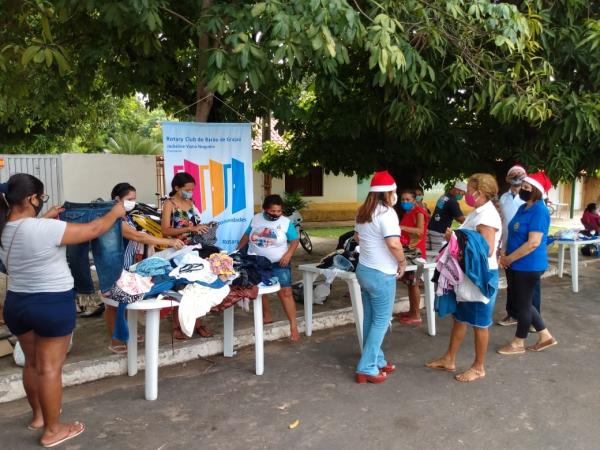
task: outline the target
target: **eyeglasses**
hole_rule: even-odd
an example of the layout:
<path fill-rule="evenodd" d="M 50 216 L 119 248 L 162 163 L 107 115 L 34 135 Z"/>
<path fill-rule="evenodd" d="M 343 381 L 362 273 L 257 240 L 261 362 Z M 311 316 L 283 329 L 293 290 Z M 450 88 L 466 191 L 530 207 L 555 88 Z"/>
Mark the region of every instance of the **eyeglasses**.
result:
<path fill-rule="evenodd" d="M 39 197 L 42 202 L 42 203 L 46 203 L 49 199 L 49 195 L 47 194 L 43 194 L 39 196 Z"/>

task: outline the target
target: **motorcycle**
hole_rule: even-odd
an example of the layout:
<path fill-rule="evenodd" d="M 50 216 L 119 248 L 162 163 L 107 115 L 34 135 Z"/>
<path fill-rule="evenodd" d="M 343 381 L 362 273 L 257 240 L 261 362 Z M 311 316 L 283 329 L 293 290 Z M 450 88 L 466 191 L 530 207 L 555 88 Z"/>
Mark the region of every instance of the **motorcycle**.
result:
<path fill-rule="evenodd" d="M 296 228 L 299 236 L 300 243 L 303 249 L 308 253 L 312 253 L 313 247 L 311 240 L 308 234 L 304 229 L 302 224 L 303 220 L 302 216 L 298 210 L 294 210 L 288 217 Z"/>

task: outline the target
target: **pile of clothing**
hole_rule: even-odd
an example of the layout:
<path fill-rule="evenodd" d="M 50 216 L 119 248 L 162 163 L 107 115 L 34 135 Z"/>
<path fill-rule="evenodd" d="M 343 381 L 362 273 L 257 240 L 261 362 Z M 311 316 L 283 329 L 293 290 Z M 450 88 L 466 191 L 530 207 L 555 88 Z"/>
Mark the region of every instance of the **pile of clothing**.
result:
<path fill-rule="evenodd" d="M 489 245 L 480 233 L 466 229 L 460 229 L 455 231 L 447 245 L 441 250 L 436 258 L 436 267 L 432 281 L 436 284 L 436 291 L 435 308 L 439 316 L 443 317 L 456 311 L 457 302 L 482 302 L 487 304 L 496 291 L 495 274 L 489 269 L 488 262 Z"/>
<path fill-rule="evenodd" d="M 159 297 L 173 300 L 178 303 L 178 313 L 181 330 L 188 336 L 192 336 L 196 319 L 204 316 L 210 312 L 219 312 L 240 302 L 249 308 L 249 301 L 258 298 L 258 284 L 272 285 L 279 281 L 272 277 L 270 261 L 265 258 L 237 253 L 230 255 L 221 252 L 219 248 L 212 246 L 193 245 L 175 252 L 171 250 L 159 253 L 130 267 L 130 271 L 124 270 L 111 292 L 111 298 L 119 302 L 117 321 L 113 338 L 123 341 L 128 341 L 128 332 L 125 311 L 127 305 L 145 298 Z"/>

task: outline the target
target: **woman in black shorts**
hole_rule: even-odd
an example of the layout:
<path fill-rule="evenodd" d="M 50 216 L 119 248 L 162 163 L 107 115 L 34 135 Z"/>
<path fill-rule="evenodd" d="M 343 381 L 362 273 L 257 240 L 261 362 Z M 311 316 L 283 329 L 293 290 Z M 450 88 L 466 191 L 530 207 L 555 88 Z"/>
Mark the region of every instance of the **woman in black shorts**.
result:
<path fill-rule="evenodd" d="M 66 258 L 66 245 L 83 243 L 94 239 L 108 231 L 117 219 L 125 215 L 123 204 L 118 202 L 106 215 L 87 224 L 66 223 L 55 219 L 61 211 L 60 207 L 52 207 L 42 219 L 37 217 L 48 197 L 40 180 L 28 174 L 15 174 L 5 183 L 0 184 L 0 258 L 8 272 L 8 287 L 4 310 L 4 319 L 11 332 L 16 335 L 25 355 L 25 365 L 23 371 L 23 384 L 34 416 L 27 427 L 32 430 L 44 430 L 39 443 L 45 447 L 51 447 L 68 440 L 82 433 L 85 427 L 81 422 L 60 423 L 62 387 L 62 368 L 75 324 L 76 313 L 74 283 Z"/>

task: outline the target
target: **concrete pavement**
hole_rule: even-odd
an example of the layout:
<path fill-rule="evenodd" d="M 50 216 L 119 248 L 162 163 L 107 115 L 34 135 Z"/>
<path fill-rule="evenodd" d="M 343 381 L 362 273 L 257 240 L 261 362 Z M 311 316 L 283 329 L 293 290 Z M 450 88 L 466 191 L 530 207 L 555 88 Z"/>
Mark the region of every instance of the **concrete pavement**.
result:
<path fill-rule="evenodd" d="M 544 279 L 542 312 L 549 328 L 559 341 L 559 345 L 545 352 L 508 357 L 497 355 L 493 350 L 511 338 L 515 328 L 492 327 L 486 379 L 470 384 L 457 383 L 449 373 L 427 370 L 423 364 L 445 351 L 451 322 L 447 319 L 439 321 L 439 335 L 429 338 L 424 327 L 409 328 L 395 324 L 384 345 L 388 358 L 400 366 L 384 385 L 356 385 L 352 377 L 358 354 L 353 325 L 319 332 L 293 346 L 284 340 L 267 344 L 265 375 L 259 378 L 253 374 L 253 347 L 242 349 L 234 360 L 214 357 L 160 369 L 159 396 L 155 403 L 143 400 L 143 372 L 132 378 L 120 376 L 66 389 L 64 396 L 64 419 L 83 421 L 88 425 L 85 433 L 61 448 L 70 449 L 339 449 L 596 449 L 600 447 L 600 359 L 598 355 L 600 318 L 599 265 L 582 269 L 580 294 L 570 292 L 570 279 Z M 3 449 L 36 448 L 39 434 L 25 429 L 29 409 L 23 399 L 0 407 L 0 441 Z M 468 334 L 457 362 L 460 370 L 468 367 L 473 357 L 472 336 Z M 496 316 L 501 316 L 505 298 L 502 292 L 496 307 Z M 295 430 L 287 427 L 297 420 L 301 421 Z"/>

